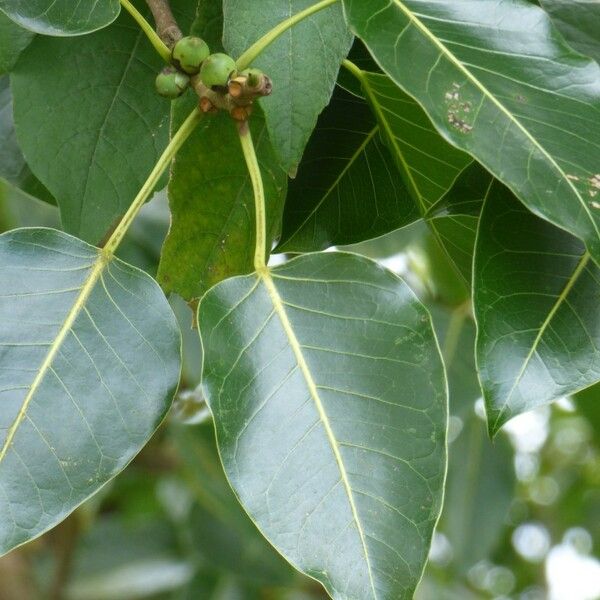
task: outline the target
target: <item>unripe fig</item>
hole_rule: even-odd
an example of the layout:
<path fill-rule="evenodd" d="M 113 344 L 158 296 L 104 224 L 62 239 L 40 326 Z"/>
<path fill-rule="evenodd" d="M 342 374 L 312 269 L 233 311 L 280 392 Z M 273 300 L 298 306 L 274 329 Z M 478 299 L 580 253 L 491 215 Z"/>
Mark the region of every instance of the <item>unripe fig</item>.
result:
<path fill-rule="evenodd" d="M 199 72 L 202 62 L 210 55 L 210 51 L 206 42 L 199 37 L 191 36 L 186 36 L 177 41 L 172 51 L 172 62 L 183 71 L 189 74 L 195 74 Z"/>
<path fill-rule="evenodd" d="M 155 81 L 157 93 L 162 96 L 173 99 L 179 97 L 186 89 L 190 82 L 190 78 L 185 74 L 180 72 L 173 67 L 165 67 L 157 76 Z"/>
<path fill-rule="evenodd" d="M 220 87 L 226 86 L 231 76 L 235 73 L 236 67 L 235 61 L 227 55 L 222 53 L 216 53 L 209 56 L 202 64 L 200 74 L 201 80 L 207 87 L 211 88 L 215 86 Z"/>

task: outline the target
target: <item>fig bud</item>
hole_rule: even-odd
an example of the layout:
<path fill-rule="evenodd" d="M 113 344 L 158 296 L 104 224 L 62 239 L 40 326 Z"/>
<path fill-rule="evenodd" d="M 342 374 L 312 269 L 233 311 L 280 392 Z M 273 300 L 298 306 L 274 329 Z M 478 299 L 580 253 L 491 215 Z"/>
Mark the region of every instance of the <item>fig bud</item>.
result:
<path fill-rule="evenodd" d="M 250 68 L 241 72 L 240 76 L 246 77 L 247 85 L 251 88 L 257 88 L 261 84 L 264 74 L 261 70 L 254 68 Z"/>
<path fill-rule="evenodd" d="M 200 77 L 205 86 L 210 88 L 217 87 L 221 88 L 226 87 L 230 78 L 236 72 L 236 65 L 234 60 L 226 54 L 220 53 L 216 53 L 209 56 L 202 64 L 200 72 Z"/>
<path fill-rule="evenodd" d="M 192 36 L 186 36 L 177 41 L 172 51 L 172 61 L 179 69 L 189 74 L 195 74 L 199 72 L 202 63 L 208 57 L 210 53 L 209 47 L 205 41 L 198 37 Z"/>
<path fill-rule="evenodd" d="M 179 97 L 186 89 L 190 82 L 190 78 L 185 74 L 172 67 L 165 67 L 158 75 L 155 81 L 156 89 L 159 95 L 173 99 Z"/>

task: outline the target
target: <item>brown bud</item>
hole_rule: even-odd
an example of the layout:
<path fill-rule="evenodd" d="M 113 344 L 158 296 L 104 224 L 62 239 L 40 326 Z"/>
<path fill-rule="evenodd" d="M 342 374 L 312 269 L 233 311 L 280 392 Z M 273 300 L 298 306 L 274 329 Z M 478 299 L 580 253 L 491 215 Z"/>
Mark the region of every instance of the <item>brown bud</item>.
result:
<path fill-rule="evenodd" d="M 252 112 L 252 105 L 247 105 L 245 106 L 236 106 L 231 109 L 230 114 L 234 120 L 242 122 L 248 119 Z"/>
<path fill-rule="evenodd" d="M 244 93 L 244 89 L 246 84 L 247 78 L 242 76 L 238 76 L 230 81 L 228 86 L 229 94 L 234 98 L 239 98 Z"/>
<path fill-rule="evenodd" d="M 199 105 L 200 110 L 204 113 L 214 113 L 218 111 L 217 107 L 214 105 L 210 99 L 204 96 L 200 98 Z"/>

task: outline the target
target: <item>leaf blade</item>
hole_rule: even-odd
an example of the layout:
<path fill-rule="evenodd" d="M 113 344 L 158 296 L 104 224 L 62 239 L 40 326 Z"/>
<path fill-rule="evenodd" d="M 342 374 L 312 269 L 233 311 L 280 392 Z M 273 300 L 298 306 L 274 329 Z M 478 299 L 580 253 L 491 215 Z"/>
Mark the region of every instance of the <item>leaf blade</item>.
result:
<path fill-rule="evenodd" d="M 85 0 L 74 4 L 68 0 L 0 0 L 0 9 L 19 25 L 24 28 L 37 33 L 50 36 L 74 36 L 92 32 L 108 25 L 116 19 L 120 11 L 120 5 L 119 0 Z"/>
<path fill-rule="evenodd" d="M 599 129 L 597 116 L 600 109 L 600 67 L 595 62 L 574 53 L 552 27 L 546 14 L 538 7 L 526 2 L 504 3 L 495 11 L 482 11 L 479 2 L 416 2 L 412 0 L 371 0 L 367 2 L 345 0 L 346 13 L 352 25 L 390 76 L 421 103 L 439 130 L 455 145 L 468 151 L 505 184 L 533 211 L 583 239 L 596 261 L 600 260 L 600 214 L 595 205 Z M 399 56 L 410 49 L 420 68 L 403 70 Z M 531 84 L 529 74 L 536 69 L 536 84 Z M 486 34 L 491 30 L 498 33 L 492 37 Z M 563 84 L 566 77 L 569 82 L 568 90 Z"/>
<path fill-rule="evenodd" d="M 475 256 L 474 279 L 474 298 L 475 314 L 478 325 L 477 360 L 487 410 L 490 433 L 495 434 L 503 424 L 516 415 L 588 386 L 600 379 L 598 367 L 598 316 L 594 308 L 600 298 L 600 270 L 576 238 L 531 214 L 501 185 L 495 184 L 485 204 L 480 222 Z"/>
<path fill-rule="evenodd" d="M 419 211 L 407 190 L 397 178 L 396 165 L 380 138 L 380 129 L 364 101 L 338 87 L 330 104 L 321 115 L 307 148 L 296 178 L 290 181 L 283 219 L 282 236 L 276 252 L 301 252 L 322 250 L 330 246 L 355 243 L 376 237 L 407 225 L 418 218 Z"/>
<path fill-rule="evenodd" d="M 136 24 L 125 13 L 109 28 L 78 39 L 37 36 L 21 56 L 17 67 L 11 74 L 16 134 L 27 163 L 33 172 L 59 202 L 63 226 L 66 231 L 91 243 L 98 243 L 127 208 L 161 154 L 168 140 L 168 105 L 158 95 L 139 92 L 153 85 L 153 80 L 160 67 L 160 61 Z"/>
<path fill-rule="evenodd" d="M 200 330 L 205 354 L 203 372 L 205 392 L 215 418 L 219 447 L 226 472 L 243 505 L 269 540 L 299 569 L 320 581 L 335 598 L 409 598 L 420 577 L 434 524 L 439 513 L 445 461 L 446 396 L 443 369 L 428 317 L 407 287 L 391 274 L 358 256 L 333 253 L 303 256 L 269 272 L 227 280 L 209 291 L 199 305 Z M 378 438 L 373 433 L 390 425 L 389 435 Z M 387 299 L 373 311 L 376 294 Z M 302 495 L 303 481 L 313 492 Z M 256 439 L 268 453 L 257 452 Z M 230 385 L 238 368 L 239 383 Z M 400 382 L 411 388 L 404 395 Z M 420 498 L 411 504 L 406 495 Z M 316 291 L 327 289 L 327 299 Z M 219 333 L 229 326 L 227 338 Z M 242 350 L 232 356 L 231 347 Z"/>
<path fill-rule="evenodd" d="M 323 10 L 283 34 L 256 59 L 254 65 L 264 71 L 273 80 L 273 94 L 261 101 L 273 144 L 284 170 L 293 173 L 297 167 L 311 132 L 315 125 L 319 114 L 326 106 L 332 94 L 340 64 L 350 50 L 352 37 L 345 24 L 340 6 L 334 5 Z M 292 0 L 285 4 L 278 0 L 224 0 L 224 46 L 234 56 L 239 55 L 258 39 L 279 23 L 313 4 L 313 0 Z M 310 54 L 305 53 L 310 48 Z"/>
<path fill-rule="evenodd" d="M 22 229 L 0 235 L 0 278 L 4 289 L 12 291 L 0 297 L 0 312 L 11 315 L 2 331 L 2 390 L 7 395 L 1 412 L 0 477 L 1 498 L 0 550 L 2 554 L 42 534 L 61 520 L 123 468 L 134 457 L 162 420 L 178 381 L 180 340 L 177 325 L 161 291 L 147 275 L 66 234 L 47 229 Z M 26 270 L 37 272 L 34 282 L 22 276 Z M 140 306 L 147 310 L 140 315 Z"/>

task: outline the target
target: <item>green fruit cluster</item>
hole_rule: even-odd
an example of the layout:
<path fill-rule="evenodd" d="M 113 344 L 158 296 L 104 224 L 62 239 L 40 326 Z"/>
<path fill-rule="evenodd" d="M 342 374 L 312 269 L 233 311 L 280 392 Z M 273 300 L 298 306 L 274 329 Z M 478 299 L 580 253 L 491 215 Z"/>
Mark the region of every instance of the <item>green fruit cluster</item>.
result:
<path fill-rule="evenodd" d="M 234 60 L 226 54 L 220 53 L 210 54 L 210 49 L 204 40 L 195 36 L 186 36 L 177 41 L 171 52 L 171 60 L 172 66 L 164 68 L 156 79 L 156 88 L 158 93 L 165 97 L 173 99 L 179 97 L 187 88 L 190 84 L 190 78 L 199 74 L 200 80 L 209 88 L 225 91 L 230 79 L 236 75 L 236 65 Z"/>
<path fill-rule="evenodd" d="M 246 69 L 238 73 L 235 61 L 229 55 L 222 53 L 210 54 L 209 45 L 202 39 L 195 36 L 186 36 L 177 41 L 171 52 L 171 65 L 163 69 L 156 78 L 156 90 L 160 95 L 171 99 L 175 99 L 185 92 L 192 82 L 192 78 L 197 77 L 208 88 L 218 93 L 225 94 L 229 92 L 232 96 L 239 99 L 239 106 L 246 107 L 244 114 L 246 118 L 253 100 L 252 95 L 243 97 L 244 89 L 248 90 L 257 89 L 264 80 L 264 74 L 258 69 Z M 268 95 L 270 91 L 259 95 Z"/>

